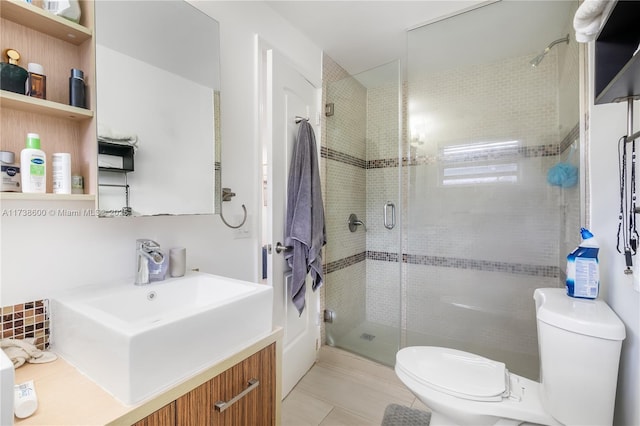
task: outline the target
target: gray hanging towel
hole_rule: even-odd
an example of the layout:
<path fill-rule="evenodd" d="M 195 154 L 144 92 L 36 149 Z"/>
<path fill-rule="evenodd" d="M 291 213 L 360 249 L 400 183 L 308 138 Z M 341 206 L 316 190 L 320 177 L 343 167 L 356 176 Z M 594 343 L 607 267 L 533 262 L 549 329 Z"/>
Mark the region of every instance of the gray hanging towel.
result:
<path fill-rule="evenodd" d="M 291 298 L 300 315 L 304 309 L 305 305 L 305 282 L 307 273 L 311 273 L 312 287 L 314 291 L 322 285 L 323 281 L 321 250 L 326 242 L 326 235 L 319 169 L 315 137 L 313 129 L 307 120 L 302 120 L 298 130 L 297 141 L 294 147 L 288 178 L 287 206 L 285 230 L 285 245 L 293 248 L 285 253 L 285 258 L 292 269 Z"/>

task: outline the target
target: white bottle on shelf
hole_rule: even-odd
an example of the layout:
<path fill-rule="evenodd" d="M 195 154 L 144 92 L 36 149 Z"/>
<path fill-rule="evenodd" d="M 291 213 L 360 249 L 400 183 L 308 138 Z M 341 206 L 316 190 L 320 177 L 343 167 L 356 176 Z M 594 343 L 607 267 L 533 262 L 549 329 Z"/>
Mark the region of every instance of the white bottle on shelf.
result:
<path fill-rule="evenodd" d="M 69 153 L 54 153 L 52 157 L 53 185 L 53 194 L 72 194 L 71 175 L 71 157 Z"/>
<path fill-rule="evenodd" d="M 38 134 L 34 133 L 27 133 L 26 148 L 21 151 L 21 169 L 22 193 L 46 193 L 46 154 L 40 148 L 40 138 Z"/>

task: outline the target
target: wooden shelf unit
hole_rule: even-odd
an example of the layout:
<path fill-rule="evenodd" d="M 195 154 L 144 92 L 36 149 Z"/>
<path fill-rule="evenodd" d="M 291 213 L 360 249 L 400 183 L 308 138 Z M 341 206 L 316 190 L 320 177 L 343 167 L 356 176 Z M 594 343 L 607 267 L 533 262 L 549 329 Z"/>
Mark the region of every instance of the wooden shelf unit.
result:
<path fill-rule="evenodd" d="M 50 13 L 23 0 L 0 0 L 0 51 L 11 47 L 21 53 L 20 67 L 26 68 L 29 62 L 42 64 L 47 80 L 47 99 L 45 100 L 7 91 L 0 91 L 0 150 L 14 152 L 18 163 L 21 150 L 25 147 L 26 133 L 39 133 L 41 140 L 41 149 L 47 154 L 47 195 L 42 200 L 67 200 L 67 196 L 52 195 L 52 153 L 67 152 L 71 154 L 72 174 L 84 176 L 85 194 L 95 197 L 97 190 L 97 144 L 95 116 L 95 41 L 93 37 L 94 15 L 94 3 L 90 0 L 80 0 L 81 22 L 78 24 Z M 69 78 L 72 67 L 84 70 L 87 96 L 87 109 L 69 106 Z M 15 194 L 2 196 L 1 200 L 31 199 L 34 194 Z"/>
<path fill-rule="evenodd" d="M 0 104 L 3 108 L 7 108 L 44 115 L 71 120 L 89 120 L 93 118 L 93 111 L 63 104 L 51 101 L 27 96 L 3 90 L 0 90 Z"/>
<path fill-rule="evenodd" d="M 92 30 L 82 25 L 77 24 L 64 18 L 59 17 L 48 12 L 23 0 L 2 0 L 0 8 L 0 17 L 45 34 L 76 45 L 79 45 L 92 38 L 93 34 Z"/>

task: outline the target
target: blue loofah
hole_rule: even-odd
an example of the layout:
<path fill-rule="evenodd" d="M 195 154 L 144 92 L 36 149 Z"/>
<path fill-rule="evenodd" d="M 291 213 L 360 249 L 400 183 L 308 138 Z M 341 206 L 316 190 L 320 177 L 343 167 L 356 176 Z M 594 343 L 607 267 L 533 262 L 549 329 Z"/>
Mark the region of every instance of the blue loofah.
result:
<path fill-rule="evenodd" d="M 549 169 L 547 176 L 547 180 L 549 184 L 566 188 L 574 186 L 578 183 L 579 177 L 578 168 L 570 163 L 560 162 Z"/>

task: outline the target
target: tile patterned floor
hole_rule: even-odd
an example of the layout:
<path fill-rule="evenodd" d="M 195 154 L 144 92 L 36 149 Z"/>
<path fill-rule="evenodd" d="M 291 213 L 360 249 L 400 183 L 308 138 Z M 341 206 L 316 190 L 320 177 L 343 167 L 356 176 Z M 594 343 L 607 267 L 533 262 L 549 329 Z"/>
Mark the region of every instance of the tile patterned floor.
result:
<path fill-rule="evenodd" d="M 333 347 L 323 346 L 318 361 L 289 394 L 282 404 L 282 426 L 289 426 L 349 426 L 380 425 L 387 405 L 393 403 L 429 411 L 400 381 L 396 376 L 393 369 Z"/>

